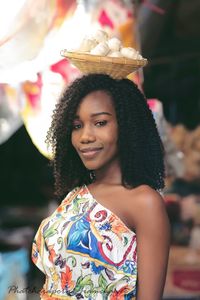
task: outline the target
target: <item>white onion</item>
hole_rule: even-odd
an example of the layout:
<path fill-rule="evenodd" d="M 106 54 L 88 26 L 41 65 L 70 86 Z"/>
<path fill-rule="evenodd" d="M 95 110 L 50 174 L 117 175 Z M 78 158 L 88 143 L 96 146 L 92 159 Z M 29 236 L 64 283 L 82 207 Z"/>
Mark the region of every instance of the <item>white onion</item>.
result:
<path fill-rule="evenodd" d="M 121 42 L 117 37 L 116 39 L 115 37 L 110 39 L 107 41 L 108 47 L 109 45 L 110 50 L 114 51 L 118 51 L 120 50 L 122 45 L 121 46 Z"/>
<path fill-rule="evenodd" d="M 108 54 L 109 50 L 109 48 L 106 42 L 102 42 L 100 43 L 94 48 L 90 51 L 90 54 L 96 55 L 105 56 Z"/>

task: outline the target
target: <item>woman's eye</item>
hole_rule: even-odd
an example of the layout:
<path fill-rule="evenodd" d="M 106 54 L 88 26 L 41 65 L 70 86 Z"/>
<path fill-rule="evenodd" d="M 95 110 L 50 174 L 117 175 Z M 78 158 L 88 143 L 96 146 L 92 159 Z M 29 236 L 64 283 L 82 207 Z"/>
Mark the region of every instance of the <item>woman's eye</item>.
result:
<path fill-rule="evenodd" d="M 73 124 L 73 130 L 76 130 L 81 128 L 81 124 Z"/>
<path fill-rule="evenodd" d="M 99 121 L 94 124 L 98 127 L 106 126 L 105 125 L 107 124 L 107 121 L 105 120 L 103 121 Z"/>

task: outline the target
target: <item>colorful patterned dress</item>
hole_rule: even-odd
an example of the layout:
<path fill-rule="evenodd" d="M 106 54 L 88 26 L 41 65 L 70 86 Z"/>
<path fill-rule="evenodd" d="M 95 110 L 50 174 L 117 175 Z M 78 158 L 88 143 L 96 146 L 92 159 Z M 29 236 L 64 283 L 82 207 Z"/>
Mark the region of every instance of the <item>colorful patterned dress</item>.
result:
<path fill-rule="evenodd" d="M 41 271 L 45 273 L 46 279 L 44 286 L 40 294 L 42 299 L 65 299 L 114 300 L 135 299 L 136 293 L 137 269 L 136 234 L 129 229 L 116 215 L 96 201 L 91 194 L 86 185 L 81 186 L 83 187 L 78 187 L 68 194 L 61 204 L 51 216 L 43 220 L 37 232 L 33 242 L 32 257 L 33 261 Z"/>

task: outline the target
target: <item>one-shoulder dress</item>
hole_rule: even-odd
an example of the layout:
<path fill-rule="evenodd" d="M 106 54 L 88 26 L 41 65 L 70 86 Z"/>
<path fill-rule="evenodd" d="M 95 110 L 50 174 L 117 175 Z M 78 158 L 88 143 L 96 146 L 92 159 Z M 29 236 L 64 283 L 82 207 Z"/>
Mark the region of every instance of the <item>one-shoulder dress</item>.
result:
<path fill-rule="evenodd" d="M 32 250 L 32 259 L 35 264 L 46 276 L 46 280 L 42 290 L 40 292 L 41 299 L 46 300 L 68 299 L 109 300 L 113 300 L 136 299 L 137 271 L 137 263 L 136 234 L 127 227 L 119 217 L 98 202 L 92 195 L 85 184 L 72 190 L 61 203 L 54 213 L 49 217 L 43 220 L 34 238 Z"/>

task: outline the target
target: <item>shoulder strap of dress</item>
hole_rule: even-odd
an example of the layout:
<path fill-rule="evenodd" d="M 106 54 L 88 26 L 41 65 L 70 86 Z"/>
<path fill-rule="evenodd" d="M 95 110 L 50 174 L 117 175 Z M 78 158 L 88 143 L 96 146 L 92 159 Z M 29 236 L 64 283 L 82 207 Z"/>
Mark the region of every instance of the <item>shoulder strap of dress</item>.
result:
<path fill-rule="evenodd" d="M 79 194 L 81 187 L 77 187 L 75 188 L 70 192 L 69 192 L 63 200 L 60 205 L 66 204 L 69 203 Z"/>

